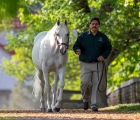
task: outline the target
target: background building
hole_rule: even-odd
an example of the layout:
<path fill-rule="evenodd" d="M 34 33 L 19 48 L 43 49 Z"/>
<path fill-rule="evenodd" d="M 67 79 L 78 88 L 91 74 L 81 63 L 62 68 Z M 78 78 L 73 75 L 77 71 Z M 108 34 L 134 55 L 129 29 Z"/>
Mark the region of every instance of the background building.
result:
<path fill-rule="evenodd" d="M 1 67 L 0 70 L 0 109 L 8 108 L 8 104 L 11 98 L 11 91 L 14 87 L 16 83 L 16 82 L 15 78 L 4 73 L 4 71 Z M 11 59 L 11 55 L 13 54 L 12 52 L 10 53 L 4 49 L 4 47 L 7 43 L 6 37 L 6 33 L 5 32 L 1 32 L 0 35 L 0 66 L 3 64 L 2 61 L 3 58 L 5 58 L 9 60 Z"/>

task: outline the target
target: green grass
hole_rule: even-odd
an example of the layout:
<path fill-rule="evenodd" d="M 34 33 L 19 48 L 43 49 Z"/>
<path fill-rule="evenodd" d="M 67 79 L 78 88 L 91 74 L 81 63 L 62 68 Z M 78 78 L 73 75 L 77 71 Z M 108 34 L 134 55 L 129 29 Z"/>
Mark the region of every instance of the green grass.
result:
<path fill-rule="evenodd" d="M 0 117 L 0 120 L 26 120 L 22 118 L 4 118 Z M 32 120 L 32 119 L 31 118 L 31 120 Z"/>
<path fill-rule="evenodd" d="M 16 120 L 18 119 L 10 118 L 1 118 L 0 116 L 0 120 Z"/>
<path fill-rule="evenodd" d="M 121 104 L 113 106 L 105 107 L 106 108 L 101 108 L 102 111 L 114 112 L 123 113 L 140 113 L 140 103 L 136 103 L 134 104 Z"/>

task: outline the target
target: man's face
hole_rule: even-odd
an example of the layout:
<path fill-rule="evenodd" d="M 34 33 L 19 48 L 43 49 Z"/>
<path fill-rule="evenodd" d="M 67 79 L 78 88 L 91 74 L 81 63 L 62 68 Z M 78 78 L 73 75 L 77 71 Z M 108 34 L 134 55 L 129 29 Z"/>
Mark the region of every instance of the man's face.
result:
<path fill-rule="evenodd" d="M 92 33 L 93 32 L 97 32 L 99 28 L 99 24 L 97 20 L 95 20 L 91 22 L 89 26 Z"/>

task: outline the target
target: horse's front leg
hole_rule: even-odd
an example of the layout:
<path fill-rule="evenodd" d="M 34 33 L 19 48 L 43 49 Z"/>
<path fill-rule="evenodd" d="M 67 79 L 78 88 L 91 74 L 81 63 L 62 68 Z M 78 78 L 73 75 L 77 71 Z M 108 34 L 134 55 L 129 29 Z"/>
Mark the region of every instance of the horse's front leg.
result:
<path fill-rule="evenodd" d="M 51 104 L 51 100 L 50 96 L 51 92 L 51 87 L 49 81 L 49 73 L 46 67 L 43 65 L 43 74 L 45 82 L 45 86 L 47 97 L 47 112 L 52 112 Z"/>
<path fill-rule="evenodd" d="M 58 74 L 56 72 L 54 75 L 54 82 L 52 88 L 52 107 L 54 107 L 56 102 L 56 97 L 57 85 L 59 78 Z"/>
<path fill-rule="evenodd" d="M 59 93 L 57 100 L 57 103 L 55 104 L 55 108 L 57 108 L 57 111 L 60 111 L 62 101 L 63 95 L 63 89 L 65 84 L 64 77 L 65 71 L 65 67 L 64 67 L 58 70 L 59 79 L 60 79 Z"/>
<path fill-rule="evenodd" d="M 54 77 L 54 82 L 52 88 L 52 107 L 54 112 L 58 110 L 55 108 L 56 100 L 57 94 L 56 96 L 57 89 L 57 85 L 59 78 L 58 74 L 55 72 Z"/>

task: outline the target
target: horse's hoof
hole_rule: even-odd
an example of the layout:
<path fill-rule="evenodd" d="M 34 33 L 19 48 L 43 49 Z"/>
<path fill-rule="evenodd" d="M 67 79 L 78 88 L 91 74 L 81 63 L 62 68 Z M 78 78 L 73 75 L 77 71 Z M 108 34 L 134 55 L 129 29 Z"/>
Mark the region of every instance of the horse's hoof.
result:
<path fill-rule="evenodd" d="M 56 112 L 59 112 L 60 110 L 60 108 L 55 108 L 57 107 L 54 108 Z"/>
<path fill-rule="evenodd" d="M 52 109 L 47 109 L 47 112 L 53 112 Z"/>
<path fill-rule="evenodd" d="M 40 111 L 45 113 L 46 112 L 46 108 L 40 108 Z"/>

